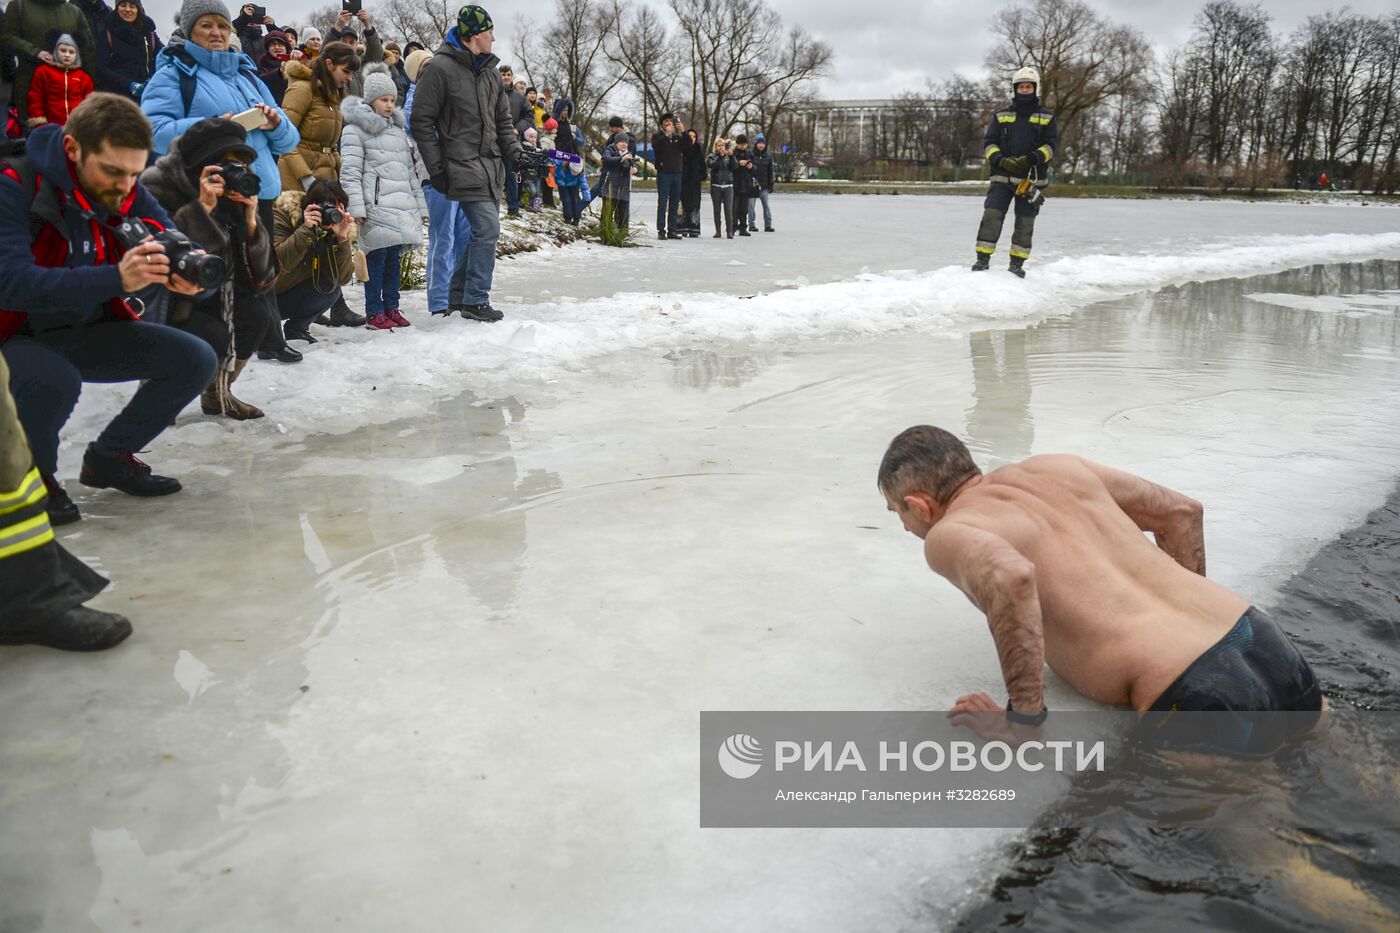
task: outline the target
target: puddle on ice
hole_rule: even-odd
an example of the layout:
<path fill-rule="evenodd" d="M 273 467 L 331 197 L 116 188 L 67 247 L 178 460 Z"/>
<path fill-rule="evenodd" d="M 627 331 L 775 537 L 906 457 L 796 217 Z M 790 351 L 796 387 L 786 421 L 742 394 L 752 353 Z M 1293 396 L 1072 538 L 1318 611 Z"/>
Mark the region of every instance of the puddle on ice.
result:
<path fill-rule="evenodd" d="M 111 656 L 78 660 L 29 648 L 0 654 L 0 699 L 5 705 L 0 811 L 9 842 L 0 860 L 0 929 L 461 929 L 714 929 L 714 925 L 767 930 L 940 928 L 993 875 L 1012 832 L 698 829 L 696 722 L 701 709 L 940 709 L 964 691 L 1003 692 L 991 642 L 978 613 L 923 566 L 916 543 L 886 515 L 873 481 L 887 439 L 910 423 L 933 422 L 961 432 L 986 468 L 1042 451 L 1074 450 L 1186 490 L 1206 501 L 1211 575 L 1263 602 L 1316 549 L 1385 497 L 1400 449 L 1395 315 L 1346 316 L 1252 300 L 1296 289 L 1298 274 L 1172 287 L 1028 325 L 960 323 L 962 336 L 910 328 L 867 337 L 760 343 L 750 352 L 695 325 L 697 340 L 629 341 L 592 357 L 596 373 L 444 398 L 425 388 L 404 410 L 341 434 L 226 434 L 199 446 L 163 448 L 158 462 L 187 481 L 181 496 L 149 502 L 73 488 L 87 517 L 73 537 L 118 583 L 103 605 L 131 613 L 138 633 Z M 1397 288 L 1394 261 L 1318 273 L 1339 296 Z M 1051 707 L 1086 705 L 1051 677 Z M 536 346 L 548 353 L 550 329 L 541 321 Z"/>

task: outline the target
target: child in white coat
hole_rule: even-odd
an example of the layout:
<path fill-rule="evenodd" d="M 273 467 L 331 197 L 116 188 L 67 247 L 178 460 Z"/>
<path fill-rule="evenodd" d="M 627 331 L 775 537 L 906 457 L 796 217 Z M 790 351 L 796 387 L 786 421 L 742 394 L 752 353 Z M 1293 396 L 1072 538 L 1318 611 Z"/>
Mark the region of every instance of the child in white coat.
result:
<path fill-rule="evenodd" d="M 339 178 L 349 197 L 349 213 L 361 225 L 360 246 L 366 253 L 368 280 L 365 284 L 365 312 L 370 329 L 385 330 L 411 325 L 399 309 L 400 256 L 403 248 L 418 246 L 429 211 L 414 167 L 413 141 L 404 131 L 404 112 L 396 106 L 397 88 L 386 71 L 373 71 L 363 78 L 364 97 L 348 96 L 342 103 L 344 126 L 341 139 L 342 166 Z"/>

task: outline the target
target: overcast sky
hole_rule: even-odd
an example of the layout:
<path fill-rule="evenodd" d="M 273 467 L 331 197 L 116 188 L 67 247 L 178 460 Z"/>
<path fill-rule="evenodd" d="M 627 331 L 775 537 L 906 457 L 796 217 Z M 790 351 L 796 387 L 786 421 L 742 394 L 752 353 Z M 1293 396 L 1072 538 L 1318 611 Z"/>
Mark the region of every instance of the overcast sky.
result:
<path fill-rule="evenodd" d="M 983 59 L 993 40 L 988 26 L 997 11 L 1012 4 L 1007 0 L 891 0 L 857 3 L 847 0 L 768 0 L 789 23 L 798 23 L 835 49 L 834 74 L 824 84 L 824 96 L 835 99 L 889 97 L 901 90 L 922 89 L 926 79 L 940 80 L 956 72 L 978 79 L 984 75 Z M 1089 0 L 1090 4 L 1113 21 L 1138 27 L 1160 51 L 1176 47 L 1186 40 L 1198 2 L 1142 3 L 1137 0 Z M 541 24 L 547 21 L 552 0 L 504 5 L 498 0 L 486 0 L 482 4 L 497 21 L 497 52 L 505 63 L 513 59 L 513 22 L 520 11 L 529 9 Z M 1329 7 L 1305 0 L 1264 0 L 1277 32 L 1288 34 L 1309 16 Z M 278 22 L 296 22 L 327 0 L 266 0 L 265 4 Z M 148 8 L 163 37 L 169 32 L 178 0 L 148 0 Z M 1391 12 L 1395 0 L 1352 0 L 1347 5 L 1358 14 L 1375 15 Z"/>

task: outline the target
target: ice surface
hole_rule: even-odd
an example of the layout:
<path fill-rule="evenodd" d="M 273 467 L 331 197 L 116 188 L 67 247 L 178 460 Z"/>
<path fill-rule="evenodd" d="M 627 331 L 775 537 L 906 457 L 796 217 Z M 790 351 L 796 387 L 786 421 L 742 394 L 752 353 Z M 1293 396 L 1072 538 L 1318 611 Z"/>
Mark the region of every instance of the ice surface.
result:
<path fill-rule="evenodd" d="M 115 580 L 98 605 L 130 613 L 138 631 L 120 650 L 91 658 L 21 648 L 0 653 L 1 929 L 144 930 L 942 929 L 957 901 L 989 876 L 1005 832 L 698 830 L 696 734 L 700 709 L 937 709 L 967 690 L 1003 691 L 986 625 L 961 596 L 931 574 L 874 489 L 874 469 L 890 435 L 922 421 L 959 430 L 987 468 L 1045 450 L 1078 451 L 1190 491 L 1205 501 L 1211 574 L 1259 602 L 1314 549 L 1386 495 L 1400 448 L 1396 315 L 1281 305 L 1279 294 L 1361 303 L 1400 290 L 1396 263 L 1301 269 L 1244 281 L 1191 281 L 1399 250 L 1394 233 L 1346 226 L 1333 238 L 1304 233 L 1210 248 L 1180 229 L 1177 249 L 1135 264 L 1067 258 L 1040 264 L 1027 282 L 905 262 L 880 267 L 857 282 L 827 283 L 821 257 L 782 272 L 816 283 L 745 300 L 719 291 L 510 304 L 505 326 L 434 320 L 392 335 L 333 332 L 297 367 L 254 363 L 247 393 L 274 417 L 230 427 L 187 415 L 148 458 L 186 481 L 185 493 L 150 502 L 70 485 L 86 519 L 61 531 L 65 543 Z M 70 437 L 81 441 L 121 394 L 89 386 Z M 825 200 L 857 228 L 888 200 Z M 638 249 L 593 268 L 595 277 L 647 268 Z M 511 287 L 547 268 L 521 263 L 502 275 Z M 1052 708 L 1086 703 L 1050 679 Z M 569 279 L 583 293 L 604 288 L 580 266 Z M 1330 215 L 1368 225 L 1371 212 Z"/>

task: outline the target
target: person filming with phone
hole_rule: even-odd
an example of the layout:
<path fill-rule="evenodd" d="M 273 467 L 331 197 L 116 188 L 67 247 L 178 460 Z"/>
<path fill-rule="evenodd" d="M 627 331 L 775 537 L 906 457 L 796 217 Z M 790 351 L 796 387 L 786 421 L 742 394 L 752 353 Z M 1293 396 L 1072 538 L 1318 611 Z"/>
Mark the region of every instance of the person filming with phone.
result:
<path fill-rule="evenodd" d="M 79 480 L 88 487 L 117 489 L 135 496 L 162 496 L 181 490 L 179 480 L 154 474 L 135 454 L 149 446 L 213 377 L 218 359 L 207 343 L 185 332 L 140 320 L 142 304 L 130 296 L 162 289 L 181 295 L 198 294 L 201 286 L 176 274 L 164 238 L 149 234 L 123 241 L 121 232 L 139 224 L 162 234 L 177 235 L 169 215 L 138 181 L 152 144 L 151 127 L 134 102 L 117 95 L 96 92 L 74 111 L 64 127 L 42 126 L 31 135 L 24 155 L 0 162 L 0 310 L 0 348 L 10 371 L 10 388 L 36 464 L 49 491 L 48 514 L 53 525 L 79 520 L 78 509 L 57 481 L 59 433 L 75 407 L 84 382 L 141 382 L 124 408 L 86 448 Z"/>

